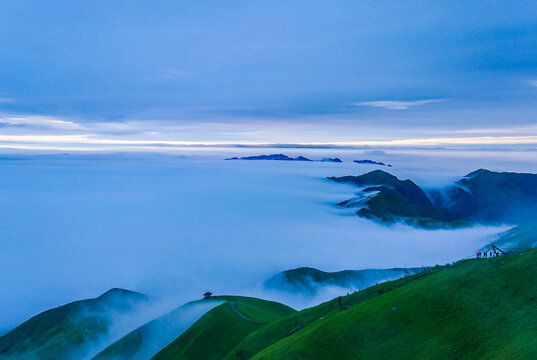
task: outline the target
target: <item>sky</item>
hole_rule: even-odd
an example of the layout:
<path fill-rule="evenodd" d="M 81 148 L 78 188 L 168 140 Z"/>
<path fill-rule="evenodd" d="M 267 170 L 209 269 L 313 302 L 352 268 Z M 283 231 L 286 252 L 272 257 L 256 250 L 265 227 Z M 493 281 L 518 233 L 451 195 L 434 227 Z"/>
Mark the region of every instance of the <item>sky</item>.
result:
<path fill-rule="evenodd" d="M 505 146 L 537 147 L 537 8 L 532 1 L 345 1 L 143 1 L 1 0 L 0 13 L 0 150 L 124 150 L 172 150 L 186 147 L 255 146 L 262 144 L 285 144 L 305 146 Z"/>

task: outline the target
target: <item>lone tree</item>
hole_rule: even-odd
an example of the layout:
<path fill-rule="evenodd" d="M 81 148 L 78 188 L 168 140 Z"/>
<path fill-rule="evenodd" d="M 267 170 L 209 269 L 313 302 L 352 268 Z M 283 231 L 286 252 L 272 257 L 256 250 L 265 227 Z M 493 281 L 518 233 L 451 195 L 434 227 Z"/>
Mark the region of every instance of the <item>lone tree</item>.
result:
<path fill-rule="evenodd" d="M 203 294 L 203 298 L 206 299 L 212 297 L 213 293 L 209 291 Z"/>

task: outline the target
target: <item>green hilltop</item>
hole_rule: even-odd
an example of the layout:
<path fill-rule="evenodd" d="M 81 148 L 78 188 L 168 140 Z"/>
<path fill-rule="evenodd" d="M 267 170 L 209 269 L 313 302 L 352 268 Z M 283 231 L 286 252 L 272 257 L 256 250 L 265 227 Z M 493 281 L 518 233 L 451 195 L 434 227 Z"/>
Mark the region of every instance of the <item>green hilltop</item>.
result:
<path fill-rule="evenodd" d="M 31 318 L 0 338 L 0 358 L 19 359 L 68 360 L 83 354 L 86 346 L 97 347 L 100 341 L 107 336 L 111 325 L 110 316 L 127 316 L 136 312 L 139 306 L 147 303 L 147 297 L 142 294 L 122 289 L 111 289 L 97 298 L 73 302 L 41 313 Z"/>
<path fill-rule="evenodd" d="M 213 299 L 226 301 L 207 313 L 177 339 L 152 358 L 156 360 L 169 359 L 222 359 L 241 341 L 248 335 L 273 322 L 295 312 L 296 311 L 280 303 L 253 298 L 236 296 L 218 296 Z"/>

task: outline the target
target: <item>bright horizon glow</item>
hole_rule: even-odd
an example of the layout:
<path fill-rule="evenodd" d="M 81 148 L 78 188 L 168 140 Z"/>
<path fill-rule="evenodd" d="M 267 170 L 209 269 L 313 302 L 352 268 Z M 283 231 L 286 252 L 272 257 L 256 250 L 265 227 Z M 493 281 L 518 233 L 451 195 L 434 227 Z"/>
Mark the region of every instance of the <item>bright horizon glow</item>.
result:
<path fill-rule="evenodd" d="M 379 140 L 341 141 L 325 142 L 300 142 L 283 144 L 266 142 L 201 141 L 161 140 L 137 140 L 102 138 L 97 138 L 90 135 L 0 135 L 0 149 L 49 150 L 78 151 L 132 150 L 136 149 L 140 151 L 160 149 L 165 151 L 168 147 L 172 148 L 193 147 L 220 147 L 224 148 L 241 147 L 274 147 L 291 148 L 295 147 L 308 148 L 327 147 L 325 148 L 378 146 L 413 147 L 424 147 L 450 145 L 537 145 L 537 136 L 498 136 L 464 137 L 422 138 Z M 94 147 L 84 147 L 84 145 L 97 145 Z M 63 146 L 59 144 L 68 144 L 72 146 Z"/>

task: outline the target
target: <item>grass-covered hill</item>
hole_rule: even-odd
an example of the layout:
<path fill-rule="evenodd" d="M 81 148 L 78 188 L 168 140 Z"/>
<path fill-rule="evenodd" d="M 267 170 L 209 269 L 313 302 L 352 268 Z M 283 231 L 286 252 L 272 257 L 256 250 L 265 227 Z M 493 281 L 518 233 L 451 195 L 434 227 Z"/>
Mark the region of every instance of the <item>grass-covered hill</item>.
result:
<path fill-rule="evenodd" d="M 170 312 L 139 327 L 107 347 L 93 358 L 95 360 L 144 360 L 149 359 L 162 349 L 168 345 L 178 337 L 196 321 L 208 311 L 222 303 L 222 301 L 216 300 L 200 300 L 191 302 L 177 308 Z"/>
<path fill-rule="evenodd" d="M 504 172 L 494 172 L 484 169 L 479 169 L 465 176 L 453 186 L 446 189 L 446 191 L 435 199 L 436 204 L 445 208 L 459 217 L 465 217 L 473 221 L 490 222 L 506 222 L 518 224 L 534 219 L 537 208 L 537 174 Z M 432 197 L 436 197 L 433 191 Z"/>
<path fill-rule="evenodd" d="M 107 337 L 111 324 L 111 317 L 128 316 L 136 311 L 138 307 L 147 303 L 147 296 L 134 292 L 121 289 L 111 289 L 97 298 L 77 301 L 43 312 L 31 318 L 0 338 L 0 359 L 20 359 L 67 360 L 83 356 L 85 352 L 97 347 L 102 340 Z"/>
<path fill-rule="evenodd" d="M 502 173 L 481 169 L 467 175 L 453 185 L 443 189 L 430 190 L 426 192 L 410 180 L 402 180 L 382 170 L 377 170 L 358 176 L 329 177 L 335 182 L 350 183 L 362 188 L 360 198 L 345 200 L 338 205 L 358 208 L 357 214 L 362 217 L 386 223 L 402 222 L 410 225 L 428 228 L 443 228 L 467 226 L 475 222 L 492 223 L 504 222 L 520 224 L 533 218 L 537 207 L 537 174 Z"/>
<path fill-rule="evenodd" d="M 428 271 L 383 284 L 343 297 L 340 304 L 338 299 L 293 314 L 271 324 L 251 334 L 232 350 L 226 359 L 238 359 L 237 354 L 249 354 L 246 358 L 259 359 L 496 359 L 533 359 L 537 351 L 537 248 L 525 252 L 489 259 L 475 259 L 462 261 L 450 266 L 436 267 Z"/>
<path fill-rule="evenodd" d="M 225 302 L 210 310 L 174 341 L 154 356 L 154 360 L 171 359 L 177 360 L 182 359 L 222 359 L 240 342 L 248 335 L 270 324 L 295 312 L 296 311 L 280 303 L 253 298 L 236 296 L 218 296 L 211 300 L 221 300 Z"/>
<path fill-rule="evenodd" d="M 298 312 L 282 304 L 253 298 L 234 296 L 220 296 L 192 303 L 187 306 L 212 302 L 214 306 L 177 337 L 168 337 L 166 345 L 151 358 L 159 360 L 176 359 L 216 359 L 220 360 L 273 359 L 283 360 L 348 359 L 533 359 L 537 351 L 537 248 L 494 258 L 464 260 L 451 265 L 442 266 L 370 287 Z M 0 339 L 4 353 L 0 355 L 0 359 L 10 359 L 16 349 L 26 351 L 20 359 L 76 359 L 72 350 L 84 342 L 90 346 L 95 335 L 103 333 L 106 326 L 95 320 L 97 332 L 90 326 L 91 320 L 84 317 L 82 322 L 75 325 L 67 320 L 82 308 L 95 307 L 111 295 L 107 293 L 100 298 L 73 303 L 38 315 Z M 139 354 L 140 344 L 151 337 L 145 331 L 156 324 L 162 329 L 164 316 L 138 329 L 108 348 L 117 351 L 107 355 L 121 355 L 117 359 L 129 358 L 129 350 L 135 360 Z M 125 293 L 129 297 L 143 299 L 142 295 Z"/>
<path fill-rule="evenodd" d="M 278 273 L 264 283 L 265 288 L 307 295 L 315 295 L 321 287 L 334 286 L 350 289 L 363 289 L 381 282 L 398 279 L 402 277 L 418 273 L 424 270 L 424 268 L 402 268 L 380 269 L 347 270 L 336 272 L 327 272 L 309 267 L 302 267 Z"/>
<path fill-rule="evenodd" d="M 401 222 L 411 225 L 428 228 L 457 227 L 469 224 L 459 219 L 453 214 L 445 209 L 435 206 L 424 191 L 410 179 L 402 180 L 382 170 L 376 170 L 365 174 L 357 176 L 329 177 L 331 181 L 353 184 L 363 189 L 359 198 L 346 200 L 337 205 L 347 207 L 358 207 L 357 215 L 365 218 L 387 223 Z"/>
<path fill-rule="evenodd" d="M 537 248 L 525 252 L 489 259 L 475 259 L 462 261 L 450 266 L 436 267 L 428 271 L 383 284 L 343 297 L 340 304 L 338 299 L 293 314 L 266 326 L 251 334 L 232 350 L 226 359 L 238 359 L 240 354 L 246 354 L 247 359 L 475 359 L 533 359 L 537 351 Z"/>

